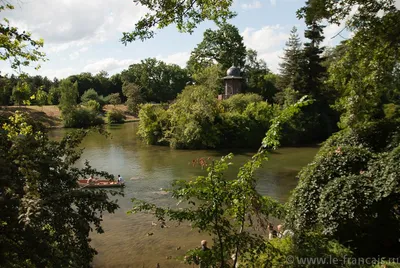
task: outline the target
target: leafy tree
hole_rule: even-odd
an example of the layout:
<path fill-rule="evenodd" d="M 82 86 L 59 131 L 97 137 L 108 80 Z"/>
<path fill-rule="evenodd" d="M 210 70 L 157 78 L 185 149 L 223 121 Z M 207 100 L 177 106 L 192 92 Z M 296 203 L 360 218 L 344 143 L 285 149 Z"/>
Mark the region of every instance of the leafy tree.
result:
<path fill-rule="evenodd" d="M 143 101 L 140 88 L 136 85 L 132 83 L 124 83 L 123 86 L 123 93 L 124 95 L 127 99 L 126 104 L 128 108 L 128 111 L 132 113 L 133 114 L 137 115 L 139 111 L 139 106 Z"/>
<path fill-rule="evenodd" d="M 265 99 L 272 103 L 273 102 L 273 98 L 276 92 L 276 80 L 275 75 L 270 72 L 265 61 L 258 59 L 257 51 L 248 48 L 246 55 L 246 61 L 244 67 L 244 76 L 247 81 L 245 89 L 247 93 L 248 92 L 256 93 L 260 95 Z"/>
<path fill-rule="evenodd" d="M 243 113 L 246 108 L 249 104 L 262 101 L 262 97 L 260 95 L 252 93 L 253 94 L 238 94 L 234 95 L 228 99 L 227 100 L 223 100 L 222 104 L 226 112 L 234 112 Z"/>
<path fill-rule="evenodd" d="M 64 127 L 69 128 L 87 128 L 104 124 L 104 122 L 103 118 L 98 115 L 98 111 L 94 110 L 93 107 L 88 108 L 84 108 L 78 107 L 80 108 L 75 108 L 68 112 L 69 113 L 64 113 L 63 116 Z"/>
<path fill-rule="evenodd" d="M 124 84 L 132 83 L 140 87 L 143 99 L 148 102 L 166 102 L 175 99 L 178 93 L 182 91 L 189 79 L 186 70 L 184 70 L 177 65 L 173 64 L 167 64 L 154 58 L 147 58 L 149 59 L 142 60 L 141 63 L 131 65 L 129 68 L 121 73 L 121 79 Z"/>
<path fill-rule="evenodd" d="M 144 104 L 140 106 L 139 117 L 139 127 L 138 134 L 146 144 L 156 145 L 157 144 L 162 144 L 166 142 L 163 139 L 166 130 L 169 123 L 169 117 L 167 112 L 163 106 L 159 104 Z"/>
<path fill-rule="evenodd" d="M 82 104 L 83 103 L 87 103 L 92 100 L 92 101 L 96 101 L 98 103 L 102 106 L 106 103 L 105 102 L 102 96 L 99 96 L 97 92 L 93 89 L 92 88 L 88 90 L 84 92 L 84 93 L 81 97 Z"/>
<path fill-rule="evenodd" d="M 48 96 L 46 92 L 44 90 L 40 89 L 38 90 L 37 91 L 35 96 L 36 102 L 39 106 L 41 106 L 46 105 L 48 100 Z"/>
<path fill-rule="evenodd" d="M 194 73 L 192 76 L 194 80 L 196 85 L 201 85 L 207 88 L 212 92 L 213 92 L 217 95 L 218 93 L 222 93 L 224 89 L 223 80 L 220 78 L 223 77 L 227 70 L 223 70 L 221 65 L 217 64 L 213 64 L 213 65 L 207 67 L 203 69 L 198 70 L 198 72 Z"/>
<path fill-rule="evenodd" d="M 60 88 L 55 86 L 52 86 L 49 91 L 48 96 L 48 103 L 51 104 L 55 105 L 59 104 L 61 96 Z"/>
<path fill-rule="evenodd" d="M 291 31 L 289 39 L 287 43 L 284 51 L 284 55 L 280 64 L 280 73 L 279 88 L 282 89 L 289 87 L 293 88 L 295 91 L 299 91 L 304 88 L 301 81 L 303 57 L 302 50 L 302 45 L 299 37 L 297 33 L 297 28 L 293 27 Z"/>
<path fill-rule="evenodd" d="M 9 105 L 10 103 L 12 92 L 12 85 L 10 79 L 9 80 L 7 76 L 3 77 L 0 77 L 0 105 Z"/>
<path fill-rule="evenodd" d="M 0 34 L 1 32 L 0 45 L 1 49 L 0 54 L 0 60 L 9 60 L 12 69 L 17 69 L 23 66 L 28 66 L 32 62 L 43 61 L 45 56 L 44 52 L 40 52 L 40 50 L 43 46 L 43 40 L 35 40 L 31 38 L 31 34 L 28 32 L 20 32 L 17 27 L 11 25 L 7 19 L 4 19 L 4 22 L 0 23 Z M 14 6 L 7 2 L 2 1 L 0 5 L 0 11 L 14 10 Z M 39 64 L 36 68 L 40 68 Z"/>
<path fill-rule="evenodd" d="M 124 32 L 123 37 L 121 41 L 126 45 L 128 43 L 138 39 L 143 40 L 151 38 L 154 36 L 154 29 L 157 28 L 161 29 L 175 23 L 179 31 L 192 33 L 198 24 L 206 20 L 213 20 L 218 24 L 227 20 L 235 16 L 235 14 L 229 9 L 233 2 L 232 0 L 211 1 L 189 0 L 180 1 L 162 0 L 149 1 L 143 0 L 134 1 L 148 8 L 150 12 L 144 15 L 135 25 L 135 30 L 131 32 Z"/>
<path fill-rule="evenodd" d="M 347 27 L 355 32 L 354 37 L 345 43 L 344 51 L 339 59 L 330 66 L 329 84 L 338 90 L 341 96 L 335 107 L 342 112 L 341 127 L 360 125 L 384 116 L 383 108 L 385 104 L 391 102 L 399 96 L 398 88 L 399 74 L 398 62 L 399 46 L 399 30 L 397 26 L 400 21 L 399 13 L 395 6 L 393 1 L 379 1 L 375 0 L 359 1 L 343 1 L 339 7 L 334 1 L 307 1 L 305 7 L 298 12 L 299 16 L 311 22 L 325 19 L 334 24 L 348 15 L 351 10 L 357 8 L 347 23 Z M 378 11 L 383 11 L 382 17 Z"/>
<path fill-rule="evenodd" d="M 19 82 L 13 89 L 11 98 L 14 102 L 14 104 L 16 104 L 20 106 L 22 104 L 29 100 L 31 96 L 31 90 L 29 86 L 26 82 Z"/>
<path fill-rule="evenodd" d="M 173 148 L 215 148 L 218 143 L 218 137 L 216 131 L 216 127 L 214 124 L 217 113 L 217 99 L 215 94 L 203 86 L 187 86 L 182 93 L 178 95 L 177 101 L 171 105 L 168 111 L 170 119 L 170 128 L 165 133 L 165 138 Z"/>
<path fill-rule="evenodd" d="M 89 100 L 85 105 L 89 110 L 99 113 L 101 110 L 101 106 L 97 101 L 93 100 Z"/>
<path fill-rule="evenodd" d="M 125 117 L 122 111 L 116 109 L 112 109 L 112 110 L 107 111 L 106 118 L 107 116 L 107 122 L 110 124 L 119 124 L 124 123 L 125 119 Z"/>
<path fill-rule="evenodd" d="M 77 103 L 77 99 L 79 95 L 78 90 L 78 86 L 77 82 L 73 83 L 72 82 L 72 81 L 68 79 L 64 79 L 60 84 L 59 90 L 61 94 L 60 98 L 60 102 L 59 106 L 63 114 L 67 114 L 73 110 L 76 107 Z"/>
<path fill-rule="evenodd" d="M 215 241 L 207 257 L 198 250 L 191 250 L 186 253 L 186 262 L 191 263 L 200 256 L 204 266 L 227 267 L 232 253 L 236 256 L 232 267 L 236 267 L 239 254 L 244 257 L 251 258 L 257 255 L 259 251 L 252 251 L 264 243 L 263 237 L 256 234 L 251 230 L 258 224 L 265 229 L 269 216 L 280 217 L 282 212 L 280 204 L 268 197 L 260 195 L 256 189 L 255 172 L 266 158 L 267 148 L 276 148 L 280 145 L 279 140 L 281 128 L 280 124 L 290 119 L 305 104 L 304 100 L 285 110 L 273 120 L 272 125 L 257 153 L 245 164 L 240 168 L 236 178 L 229 178 L 223 175 L 231 164 L 232 154 L 223 157 L 219 160 L 199 159 L 194 162 L 207 169 L 207 175 L 198 177 L 190 181 L 185 180 L 175 181 L 172 186 L 172 197 L 184 203 L 184 207 L 177 208 L 161 207 L 145 202 L 134 199 L 134 206 L 131 212 L 136 213 L 141 211 L 152 212 L 162 225 L 168 220 L 181 222 L 186 221 L 191 222 L 192 227 L 210 234 Z"/>
<path fill-rule="evenodd" d="M 87 162 L 84 169 L 73 167 L 82 153 L 77 147 L 86 135 L 87 131 L 80 131 L 68 134 L 61 142 L 50 141 L 44 129 L 35 123 L 24 114 L 17 112 L 2 127 L 0 134 L 0 157 L 1 161 L 0 176 L 0 187 L 1 191 L 0 204 L 1 211 L 0 216 L 0 267 L 89 267 L 96 252 L 90 245 L 89 233 L 92 229 L 102 234 L 101 220 L 104 212 L 114 212 L 119 206 L 110 199 L 105 191 L 89 191 L 79 188 L 77 182 L 79 178 L 95 175 L 101 176 L 111 179 L 112 175 L 92 169 Z"/>
<path fill-rule="evenodd" d="M 110 94 L 108 97 L 110 105 L 111 104 L 115 106 L 119 104 L 121 104 L 121 100 L 120 95 L 119 93 L 112 93 L 114 94 Z"/>
<path fill-rule="evenodd" d="M 220 64 L 223 70 L 226 70 L 233 65 L 243 67 L 245 62 L 246 54 L 246 49 L 243 42 L 243 38 L 236 27 L 226 23 L 219 26 L 219 29 L 215 30 L 207 29 L 204 33 L 203 41 L 197 45 L 197 47 L 192 51 L 191 56 L 188 62 L 188 68 L 191 73 L 196 73 L 201 69 L 212 65 L 216 62 Z"/>

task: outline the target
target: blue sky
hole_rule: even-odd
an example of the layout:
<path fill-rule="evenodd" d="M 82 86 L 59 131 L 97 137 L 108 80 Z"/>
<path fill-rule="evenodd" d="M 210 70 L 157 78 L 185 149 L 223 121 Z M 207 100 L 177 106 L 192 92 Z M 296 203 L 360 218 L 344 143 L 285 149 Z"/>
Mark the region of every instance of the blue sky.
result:
<path fill-rule="evenodd" d="M 28 30 L 37 38 L 43 38 L 45 42 L 44 51 L 47 55 L 48 61 L 41 64 L 42 68 L 38 71 L 28 67 L 23 70 L 31 74 L 47 75 L 50 79 L 54 77 L 62 78 L 72 74 L 87 72 L 95 73 L 104 70 L 111 74 L 117 73 L 126 68 L 131 64 L 148 57 L 155 57 L 170 63 L 175 63 L 184 67 L 190 53 L 197 44 L 201 42 L 204 30 L 208 28 L 216 28 L 212 22 L 206 22 L 201 24 L 192 35 L 179 33 L 174 26 L 158 31 L 156 37 L 145 42 L 137 41 L 125 46 L 118 40 L 122 37 L 122 32 L 132 30 L 135 22 L 146 12 L 145 8 L 134 4 L 131 0 L 109 0 L 100 4 L 98 0 L 29 0 L 17 5 L 15 10 L 10 12 L 2 12 L 1 15 L 9 19 L 11 23 L 24 30 Z M 233 8 L 239 15 L 229 22 L 236 25 L 244 38 L 245 45 L 258 51 L 260 58 L 264 59 L 272 71 L 277 72 L 279 59 L 292 27 L 296 26 L 299 30 L 299 34 L 303 39 L 304 22 L 296 18 L 296 10 L 304 5 L 305 0 L 236 0 Z M 331 37 L 341 30 L 343 26 L 330 25 L 325 30 L 326 40 L 324 45 L 333 45 L 344 39 L 339 36 L 332 40 Z M 2 73 L 11 73 L 7 62 L 0 62 L 0 69 Z"/>

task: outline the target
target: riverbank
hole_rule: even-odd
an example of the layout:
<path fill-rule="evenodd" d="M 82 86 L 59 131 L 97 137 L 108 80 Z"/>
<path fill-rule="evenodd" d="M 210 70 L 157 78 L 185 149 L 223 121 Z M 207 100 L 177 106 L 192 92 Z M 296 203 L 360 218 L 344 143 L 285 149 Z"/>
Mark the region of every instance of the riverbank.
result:
<path fill-rule="evenodd" d="M 46 128 L 63 128 L 63 125 L 61 117 L 61 112 L 58 107 L 59 106 L 53 105 L 47 105 L 45 106 L 0 106 L 0 116 L 4 117 L 8 117 L 17 111 L 17 110 L 29 113 L 32 117 L 35 120 L 42 123 Z M 139 120 L 138 118 L 129 114 L 126 105 L 105 105 L 104 108 L 105 112 L 114 108 L 123 112 L 126 117 L 125 122 L 135 122 Z"/>

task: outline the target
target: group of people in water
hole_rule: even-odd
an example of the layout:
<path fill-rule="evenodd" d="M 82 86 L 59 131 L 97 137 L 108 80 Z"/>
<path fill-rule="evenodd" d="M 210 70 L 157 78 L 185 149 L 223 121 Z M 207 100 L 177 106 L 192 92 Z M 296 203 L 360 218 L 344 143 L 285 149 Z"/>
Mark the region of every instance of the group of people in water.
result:
<path fill-rule="evenodd" d="M 91 184 L 104 183 L 104 181 L 101 181 L 101 182 L 96 178 L 92 177 L 94 176 L 92 174 L 87 180 L 87 184 Z M 123 178 L 119 175 L 118 174 L 117 182 L 114 182 L 110 181 L 106 183 L 113 184 L 123 184 L 124 182 Z"/>

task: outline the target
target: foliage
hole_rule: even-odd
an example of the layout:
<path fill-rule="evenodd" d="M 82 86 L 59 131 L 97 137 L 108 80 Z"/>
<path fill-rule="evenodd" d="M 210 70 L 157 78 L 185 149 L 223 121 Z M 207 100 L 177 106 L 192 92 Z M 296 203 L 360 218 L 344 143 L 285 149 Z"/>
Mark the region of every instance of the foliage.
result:
<path fill-rule="evenodd" d="M 181 94 L 179 94 L 175 103 L 171 105 L 168 111 L 170 120 L 170 127 L 165 133 L 165 138 L 173 148 L 212 148 L 216 147 L 218 140 L 214 123 L 217 112 L 217 100 L 215 94 L 203 86 L 187 86 Z"/>
<path fill-rule="evenodd" d="M 272 103 L 273 98 L 277 91 L 277 75 L 270 72 L 265 61 L 258 59 L 257 51 L 250 49 L 248 49 L 246 53 L 246 61 L 244 67 L 244 73 L 243 75 L 247 82 L 244 87 L 246 92 L 251 92 L 256 93 L 260 95 L 265 99 Z"/>
<path fill-rule="evenodd" d="M 335 240 L 330 240 L 317 232 L 307 232 L 302 239 L 307 242 L 303 244 L 301 248 L 297 248 L 295 240 L 300 238 L 287 236 L 285 237 L 273 239 L 258 248 L 254 249 L 255 258 L 251 258 L 244 264 L 250 267 L 269 267 L 273 268 L 284 267 L 292 268 L 315 267 L 321 266 L 323 260 L 327 263 L 323 266 L 332 267 L 361 267 L 358 265 L 352 265 L 350 261 L 353 253 Z M 335 265 L 332 260 L 334 259 L 341 260 Z M 308 259 L 311 263 L 306 263 Z"/>
<path fill-rule="evenodd" d="M 106 116 L 108 124 L 117 124 L 124 123 L 125 120 L 125 116 L 122 111 L 116 109 L 112 109 L 108 111 L 107 112 Z"/>
<path fill-rule="evenodd" d="M 124 84 L 132 83 L 136 85 L 140 88 L 141 95 L 144 101 L 149 102 L 165 102 L 170 101 L 176 98 L 177 94 L 181 92 L 189 80 L 187 73 L 187 71 L 174 64 L 167 64 L 154 58 L 147 58 L 139 63 L 130 65 L 129 68 L 121 73 L 121 79 Z"/>
<path fill-rule="evenodd" d="M 63 117 L 64 127 L 69 128 L 86 128 L 99 125 L 104 124 L 104 119 L 103 121 L 102 117 L 98 116 L 98 112 L 91 109 L 81 108 L 74 108 L 64 115 L 63 113 Z"/>
<path fill-rule="evenodd" d="M 236 66 L 243 67 L 245 62 L 246 54 L 246 49 L 243 42 L 243 38 L 240 34 L 238 28 L 230 24 L 225 23 L 219 26 L 219 29 L 215 30 L 207 29 L 204 33 L 203 39 L 191 53 L 191 55 L 187 65 L 190 72 L 195 73 L 204 68 L 211 66 L 216 62 L 221 65 L 222 69 L 226 70 L 232 66 Z"/>
<path fill-rule="evenodd" d="M 257 94 L 252 93 L 250 94 L 238 94 L 234 95 L 228 99 L 222 101 L 222 107 L 223 105 L 225 111 L 230 112 L 232 112 L 243 113 L 246 108 L 249 104 L 262 101 L 262 97 L 261 96 Z"/>
<path fill-rule="evenodd" d="M 289 87 L 297 91 L 301 90 L 303 88 L 302 79 L 302 65 L 304 60 L 302 50 L 302 45 L 300 41 L 300 38 L 297 33 L 297 28 L 293 27 L 290 34 L 289 39 L 284 50 L 284 54 L 282 58 L 282 62 L 279 64 L 280 68 L 280 74 L 279 85 L 278 83 L 279 88 L 284 89 Z"/>
<path fill-rule="evenodd" d="M 124 32 L 123 37 L 121 41 L 126 45 L 128 43 L 138 39 L 143 40 L 154 37 L 154 28 L 161 29 L 175 23 L 179 31 L 192 33 L 198 23 L 199 24 L 206 20 L 213 20 L 218 24 L 234 17 L 235 13 L 229 10 L 229 9 L 233 2 L 232 0 L 211 1 L 187 0 L 182 1 L 160 0 L 149 1 L 143 0 L 135 0 L 135 2 L 141 4 L 149 9 L 149 13 L 145 14 L 135 25 L 135 30 L 131 32 Z"/>
<path fill-rule="evenodd" d="M 136 85 L 132 83 L 125 83 L 124 81 L 123 88 L 123 93 L 127 100 L 125 104 L 127 105 L 128 109 L 129 112 L 135 115 L 138 114 L 139 109 L 139 105 L 143 102 L 143 100 L 139 86 Z"/>
<path fill-rule="evenodd" d="M 114 93 L 112 94 L 111 94 L 107 97 L 110 104 L 114 105 L 115 106 L 119 104 L 121 104 L 121 100 L 120 95 L 119 93 Z"/>
<path fill-rule="evenodd" d="M 63 116 L 74 110 L 77 104 L 77 99 L 79 95 L 78 90 L 78 85 L 76 82 L 72 84 L 72 80 L 66 79 L 61 82 L 59 87 L 60 95 L 60 100 L 59 107 L 62 112 Z"/>
<path fill-rule="evenodd" d="M 19 105 L 24 104 L 30 99 L 31 95 L 31 90 L 29 86 L 26 82 L 19 82 L 13 89 L 11 99 L 15 102 L 13 103 Z"/>
<path fill-rule="evenodd" d="M 40 89 L 36 91 L 35 98 L 37 105 L 41 106 L 46 105 L 48 100 L 48 96 L 46 92 L 44 90 Z"/>
<path fill-rule="evenodd" d="M 92 100 L 97 102 L 98 103 L 102 106 L 106 103 L 103 101 L 103 97 L 98 95 L 98 93 L 92 88 L 84 92 L 80 99 L 83 104 L 85 104 Z"/>
<path fill-rule="evenodd" d="M 232 154 L 223 157 L 219 160 L 201 159 L 195 162 L 208 169 L 207 176 L 200 176 L 190 181 L 183 180 L 174 182 L 170 191 L 173 198 L 177 199 L 179 203 L 184 202 L 185 206 L 176 209 L 161 207 L 145 202 L 133 199 L 134 206 L 131 212 L 135 213 L 143 211 L 151 212 L 163 225 L 167 219 L 180 222 L 189 221 L 192 227 L 212 235 L 214 242 L 207 260 L 207 265 L 217 265 L 221 267 L 229 267 L 227 263 L 233 253 L 237 261 L 239 254 L 257 255 L 251 250 L 263 242 L 263 238 L 251 230 L 258 225 L 265 229 L 269 216 L 280 217 L 282 212 L 280 204 L 268 197 L 260 195 L 256 189 L 256 181 L 254 173 L 266 158 L 268 144 L 275 145 L 279 144 L 280 124 L 290 120 L 290 116 L 295 114 L 300 106 L 304 105 L 304 101 L 292 107 L 287 108 L 275 121 L 265 138 L 264 143 L 253 157 L 241 167 L 235 179 L 229 178 L 223 175 L 231 164 Z M 198 256 L 198 250 L 187 252 L 186 261 L 190 264 Z M 236 268 L 236 260 L 232 266 Z M 183 93 L 190 89 L 190 86 Z"/>
<path fill-rule="evenodd" d="M 51 104 L 55 105 L 59 104 L 61 96 L 60 88 L 52 86 L 54 87 L 51 87 L 49 92 L 48 95 L 48 103 Z"/>
<path fill-rule="evenodd" d="M 207 67 L 203 68 L 202 68 L 192 75 L 196 85 L 201 85 L 207 88 L 212 92 L 216 94 L 224 92 L 223 91 L 224 83 L 222 79 L 220 78 L 224 76 L 226 70 L 223 70 L 221 65 L 217 64 L 214 64 Z"/>
<path fill-rule="evenodd" d="M 169 123 L 169 119 L 167 111 L 161 105 L 157 104 L 145 104 L 141 105 L 139 113 L 139 126 L 138 135 L 144 140 L 146 144 L 162 144 L 162 140 L 164 136 L 164 131 L 166 130 Z"/>
<path fill-rule="evenodd" d="M 50 141 L 47 135 L 42 128 L 24 114 L 17 112 L 2 127 L 0 131 L 0 196 L 0 234 L 0 267 L 89 267 L 96 252 L 90 245 L 89 231 L 104 232 L 101 226 L 102 216 L 104 212 L 112 213 L 118 208 L 117 204 L 109 199 L 107 193 L 98 190 L 92 191 L 80 189 L 77 183 L 77 179 L 92 175 L 96 175 L 111 179 L 112 175 L 92 169 L 87 162 L 83 170 L 73 167 L 83 151 L 76 148 L 86 135 L 88 131 L 80 131 L 68 134 L 61 142 Z"/>
<path fill-rule="evenodd" d="M 10 22 L 5 18 L 3 18 L 4 22 L 0 23 L 0 59 L 4 61 L 4 60 L 8 60 L 10 62 L 11 68 L 18 69 L 22 66 L 29 66 L 31 62 L 44 61 L 45 54 L 39 50 L 43 47 L 43 40 L 34 40 L 29 32 L 20 32 L 17 27 L 10 25 Z M 13 10 L 14 6 L 8 3 L 9 2 L 2 1 L 0 5 L 0 12 L 7 10 Z M 40 68 L 39 64 L 36 69 Z"/>
<path fill-rule="evenodd" d="M 85 105 L 86 108 L 96 113 L 102 112 L 101 111 L 101 105 L 95 100 L 89 100 Z"/>
<path fill-rule="evenodd" d="M 400 236 L 399 229 L 400 225 L 399 208 L 400 195 L 399 190 L 399 165 L 394 163 L 399 160 L 400 145 L 398 137 L 399 133 L 399 121 L 380 121 L 357 128 L 346 129 L 332 136 L 323 146 L 313 162 L 303 169 L 299 175 L 300 181 L 293 194 L 288 206 L 288 221 L 297 232 L 302 232 L 320 226 L 325 234 L 335 238 L 345 245 L 350 247 L 358 256 L 377 256 L 386 257 L 395 256 L 399 249 L 398 237 Z"/>

